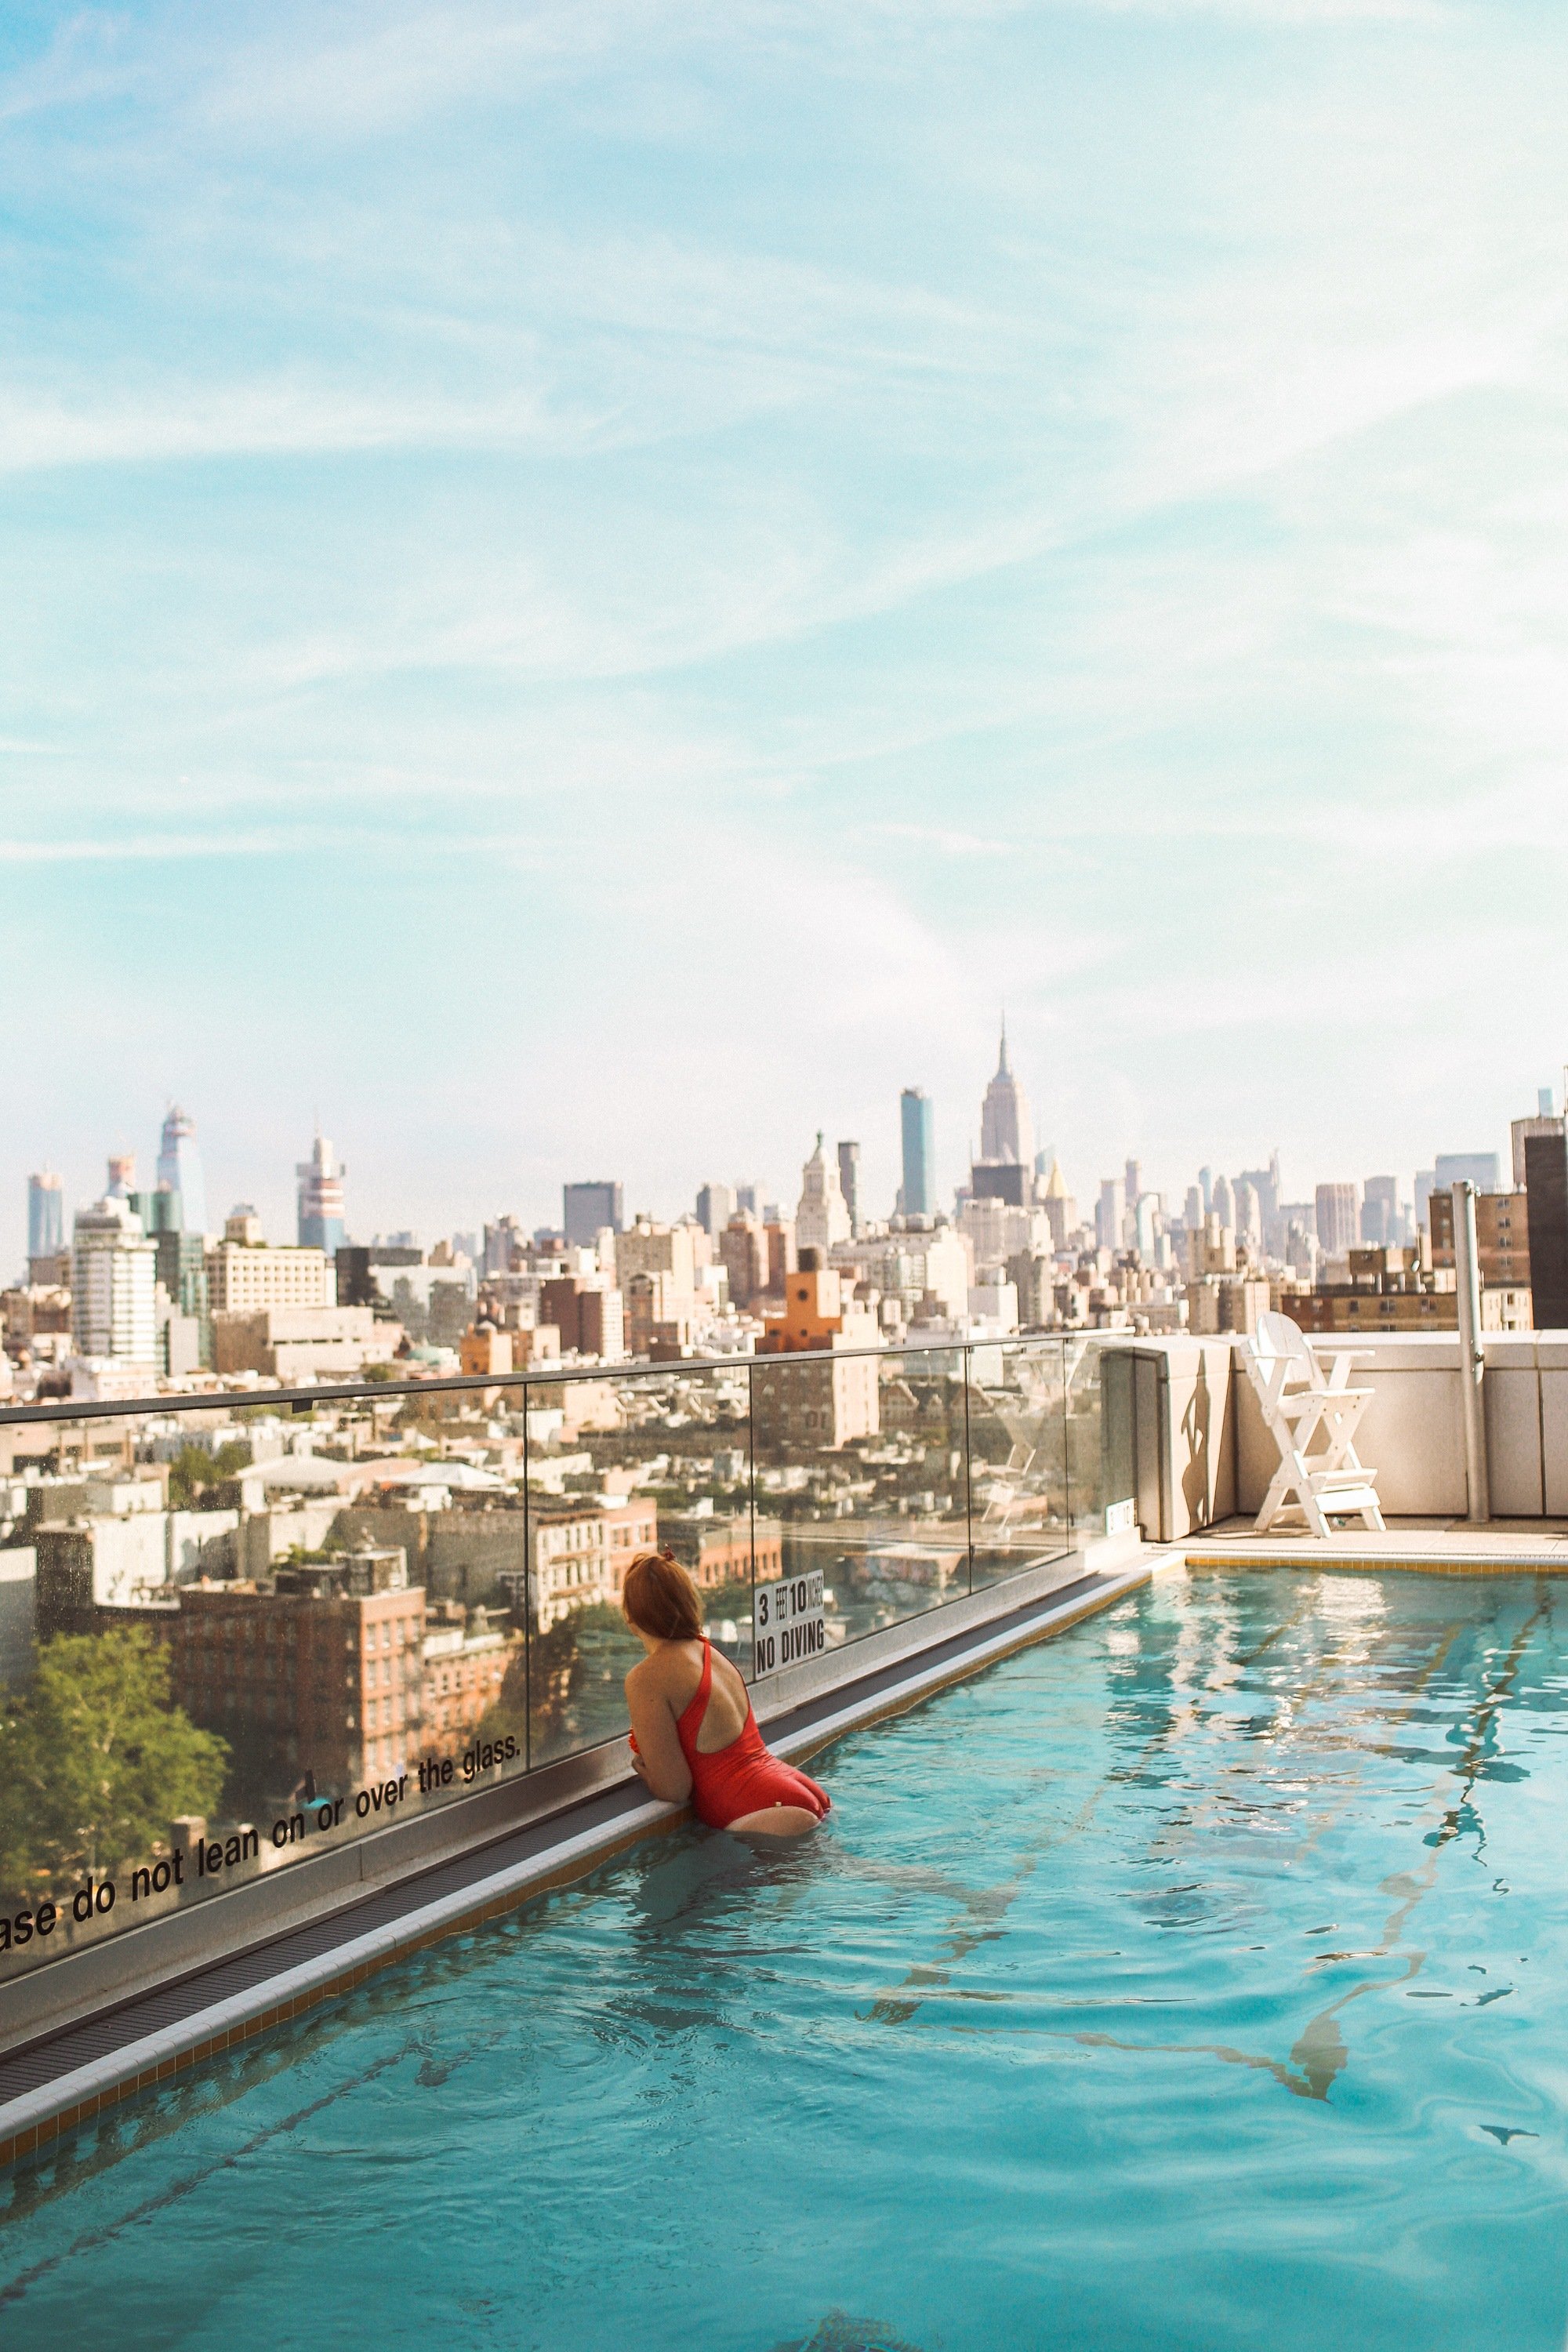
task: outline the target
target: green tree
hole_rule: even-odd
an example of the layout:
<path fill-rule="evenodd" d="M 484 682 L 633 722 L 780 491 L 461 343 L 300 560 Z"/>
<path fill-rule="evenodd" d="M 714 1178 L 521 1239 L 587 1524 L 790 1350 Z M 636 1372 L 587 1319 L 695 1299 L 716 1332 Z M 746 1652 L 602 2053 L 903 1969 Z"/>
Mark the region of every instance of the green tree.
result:
<path fill-rule="evenodd" d="M 234 1476 L 252 1461 L 249 1443 L 237 1440 L 228 1442 L 213 1454 L 196 1444 L 184 1445 L 169 1467 L 169 1498 L 172 1508 L 192 1508 L 205 1489 Z"/>
<path fill-rule="evenodd" d="M 625 1725 L 624 1675 L 644 1654 L 618 1608 L 595 1602 L 570 1612 L 545 1632 L 533 1634 L 531 1655 L 535 1761 L 570 1748 L 613 1737 Z M 479 1736 L 489 1738 L 517 1728 L 527 1706 L 520 1668 L 513 1668 L 498 1703 L 479 1727 Z"/>
<path fill-rule="evenodd" d="M 142 1628 L 91 1635 L 60 1635 L 42 1645 L 34 1684 L 0 1711 L 0 1886 L 17 1896 L 60 1895 L 89 1872 L 109 1874 L 165 1843 L 175 1816 L 213 1812 L 222 1790 L 229 1753 L 226 1741 L 195 1727 L 169 1699 L 170 1663 L 166 1651 Z"/>

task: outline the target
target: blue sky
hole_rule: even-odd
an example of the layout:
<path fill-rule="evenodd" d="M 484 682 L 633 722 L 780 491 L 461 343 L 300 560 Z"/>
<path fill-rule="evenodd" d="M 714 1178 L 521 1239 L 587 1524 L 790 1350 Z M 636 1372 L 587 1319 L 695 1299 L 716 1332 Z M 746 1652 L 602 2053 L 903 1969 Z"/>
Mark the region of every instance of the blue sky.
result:
<path fill-rule="evenodd" d="M 5 995 L 0 1243 L 19 1253 L 26 1170 L 49 1158 L 85 1199 L 117 1144 L 151 1157 L 167 1097 L 197 1117 L 215 1214 L 244 1195 L 279 1230 L 316 1112 L 347 1160 L 357 1230 L 550 1215 L 563 1176 L 623 1174 L 631 1204 L 679 1212 L 704 1175 L 753 1175 L 791 1198 L 816 1127 L 861 1139 L 872 1200 L 891 1197 L 901 1085 L 932 1092 L 946 1180 L 960 1177 L 1005 1003 L 1017 1068 L 1080 1196 L 1134 1151 L 1161 1184 L 1282 1151 L 1289 1191 L 1497 1143 L 1567 1055 L 1563 735 L 1568 719 L 1568 18 L 1560 6 L 1289 0 L 1059 5 L 289 5 L 7 10 L 0 34 L 1 982 Z"/>

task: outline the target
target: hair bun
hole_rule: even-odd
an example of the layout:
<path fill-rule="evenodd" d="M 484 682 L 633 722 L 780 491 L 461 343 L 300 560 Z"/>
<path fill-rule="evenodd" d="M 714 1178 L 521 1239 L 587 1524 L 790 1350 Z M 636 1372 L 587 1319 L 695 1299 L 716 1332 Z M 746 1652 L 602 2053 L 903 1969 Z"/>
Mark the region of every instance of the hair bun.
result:
<path fill-rule="evenodd" d="M 702 1636 L 701 1601 L 690 1577 L 670 1550 L 640 1552 L 626 1567 L 621 1588 L 622 1607 L 630 1624 L 658 1640 L 700 1640 Z"/>

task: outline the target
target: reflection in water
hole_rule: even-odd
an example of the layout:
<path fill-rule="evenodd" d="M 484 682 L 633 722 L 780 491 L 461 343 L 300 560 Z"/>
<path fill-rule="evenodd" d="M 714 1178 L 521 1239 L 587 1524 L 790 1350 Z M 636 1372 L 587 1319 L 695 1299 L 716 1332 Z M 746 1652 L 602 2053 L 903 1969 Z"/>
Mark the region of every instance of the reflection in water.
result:
<path fill-rule="evenodd" d="M 830 2311 L 808 2338 L 797 2339 L 773 2347 L 772 2352 L 918 2352 L 918 2348 L 880 2323 Z"/>

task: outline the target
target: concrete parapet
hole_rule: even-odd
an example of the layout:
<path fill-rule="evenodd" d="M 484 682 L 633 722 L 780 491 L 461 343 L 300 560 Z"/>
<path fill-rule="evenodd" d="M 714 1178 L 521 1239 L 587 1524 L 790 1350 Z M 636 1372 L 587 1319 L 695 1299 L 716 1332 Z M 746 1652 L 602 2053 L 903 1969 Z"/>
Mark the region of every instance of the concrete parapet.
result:
<path fill-rule="evenodd" d="M 1242 1360 L 1245 1339 L 1142 1339 L 1102 1352 L 1107 1412 L 1124 1416 L 1141 1528 L 1148 1539 L 1174 1542 L 1235 1514 L 1256 1514 L 1276 1466 L 1275 1452 Z M 1394 1517 L 1458 1517 L 1468 1507 L 1460 1344 L 1458 1333 L 1318 1337 L 1312 1344 L 1325 1357 L 1348 1350 L 1358 1358 L 1354 1381 L 1373 1390 L 1355 1440 L 1362 1459 L 1374 1469 L 1383 1511 Z M 1485 1334 L 1483 1398 L 1493 1517 L 1528 1520 L 1568 1516 L 1568 1332 Z"/>

